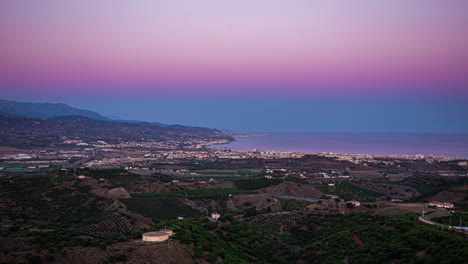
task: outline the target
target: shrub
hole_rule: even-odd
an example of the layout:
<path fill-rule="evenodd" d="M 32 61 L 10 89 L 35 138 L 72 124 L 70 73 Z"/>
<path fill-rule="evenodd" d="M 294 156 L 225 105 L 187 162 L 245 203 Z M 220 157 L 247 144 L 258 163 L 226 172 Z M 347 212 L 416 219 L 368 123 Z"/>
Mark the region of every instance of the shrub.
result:
<path fill-rule="evenodd" d="M 225 214 L 224 217 L 226 220 L 231 222 L 231 220 L 232 222 L 234 218 L 233 214 L 227 213 L 229 214 Z"/>
<path fill-rule="evenodd" d="M 209 222 L 205 224 L 204 223 L 204 228 L 208 230 L 214 230 L 217 226 L 218 225 L 217 222 Z"/>
<path fill-rule="evenodd" d="M 29 253 L 29 254 L 26 255 L 26 258 L 29 264 L 41 264 L 42 262 L 40 256 L 34 255 Z"/>
<path fill-rule="evenodd" d="M 120 254 L 116 255 L 113 255 L 108 258 L 108 260 L 110 263 L 123 262 L 127 261 L 128 259 L 126 255 L 124 254 Z"/>

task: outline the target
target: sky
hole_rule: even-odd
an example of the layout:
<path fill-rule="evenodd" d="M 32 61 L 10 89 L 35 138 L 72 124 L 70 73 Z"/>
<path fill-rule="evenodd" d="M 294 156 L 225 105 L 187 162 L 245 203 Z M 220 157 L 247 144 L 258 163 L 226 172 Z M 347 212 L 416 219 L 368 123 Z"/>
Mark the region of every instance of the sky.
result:
<path fill-rule="evenodd" d="M 468 1 L 460 0 L 353 0 L 345 1 L 323 0 L 243 0 L 231 1 L 209 0 L 142 0 L 138 1 L 106 0 L 63 1 L 59 0 L 1 0 L 0 8 L 0 98 L 36 102 L 63 102 L 75 107 L 84 108 L 119 118 L 207 126 L 230 130 L 468 130 L 468 33 Z"/>

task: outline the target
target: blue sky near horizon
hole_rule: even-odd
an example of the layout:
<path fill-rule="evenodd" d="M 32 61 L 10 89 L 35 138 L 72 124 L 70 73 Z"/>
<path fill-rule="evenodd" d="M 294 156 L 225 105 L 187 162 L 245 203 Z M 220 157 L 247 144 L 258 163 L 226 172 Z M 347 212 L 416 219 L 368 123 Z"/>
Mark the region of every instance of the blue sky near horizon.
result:
<path fill-rule="evenodd" d="M 302 98 L 252 97 L 247 98 L 191 97 L 141 97 L 135 96 L 124 98 L 110 96 L 106 97 L 80 96 L 72 97 L 55 95 L 57 97 L 19 96 L 11 96 L 4 99 L 38 102 L 64 102 L 74 107 L 92 110 L 108 116 L 132 120 L 152 121 L 171 124 L 180 124 L 210 127 L 239 132 L 260 131 L 305 131 L 309 130 L 334 131 L 361 131 L 365 130 L 378 131 L 435 131 L 468 130 L 468 120 L 465 116 L 468 112 L 468 104 L 465 98 L 381 98 L 375 97 L 353 98 L 336 98 L 330 97 Z"/>

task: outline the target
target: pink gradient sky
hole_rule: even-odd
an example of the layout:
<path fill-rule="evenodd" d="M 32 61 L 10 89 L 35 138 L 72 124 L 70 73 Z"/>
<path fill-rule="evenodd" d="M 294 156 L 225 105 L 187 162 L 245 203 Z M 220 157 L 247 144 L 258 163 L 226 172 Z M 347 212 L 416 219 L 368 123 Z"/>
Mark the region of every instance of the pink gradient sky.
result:
<path fill-rule="evenodd" d="M 422 93 L 468 95 L 468 1 L 458 0 L 381 0 L 342 1 L 276 0 L 239 0 L 235 1 L 201 0 L 136 1 L 96 0 L 65 1 L 59 0 L 2 0 L 0 6 L 0 89 L 16 94 L 31 92 L 52 93 L 57 91 L 75 93 L 83 92 L 133 94 L 139 92 L 147 94 L 176 93 L 231 94 L 275 92 L 294 95 L 334 93 L 347 94 L 417 94 Z"/>

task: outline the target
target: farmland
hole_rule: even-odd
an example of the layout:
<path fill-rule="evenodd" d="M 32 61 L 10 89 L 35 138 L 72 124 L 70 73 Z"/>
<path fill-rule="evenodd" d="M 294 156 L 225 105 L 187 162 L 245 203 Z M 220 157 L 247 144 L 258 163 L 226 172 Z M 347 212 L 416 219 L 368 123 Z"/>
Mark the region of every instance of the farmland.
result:
<path fill-rule="evenodd" d="M 346 200 L 353 200 L 351 199 L 358 200 L 371 201 L 375 201 L 376 198 L 383 196 L 385 196 L 385 194 L 373 191 L 363 188 L 351 183 L 345 181 L 339 184 L 338 184 L 333 188 L 327 187 L 329 191 L 330 194 L 334 194 L 345 199 Z"/>
<path fill-rule="evenodd" d="M 283 180 L 275 179 L 267 179 L 264 178 L 260 179 L 242 180 L 238 180 L 234 181 L 234 182 L 238 188 L 246 190 L 254 190 L 274 185 L 279 185 L 282 181 Z"/>
<path fill-rule="evenodd" d="M 265 232 L 272 233 L 279 233 L 283 234 L 287 233 L 292 226 L 296 225 L 298 219 L 302 218 L 303 216 L 302 214 L 294 213 L 277 213 L 273 214 L 264 214 L 251 217 L 244 220 L 248 223 L 257 226 L 261 230 Z"/>
<path fill-rule="evenodd" d="M 169 220 L 174 219 L 178 217 L 196 217 L 202 215 L 200 212 L 184 204 L 177 199 L 172 197 L 138 196 L 140 197 L 134 197 L 122 200 L 125 204 L 129 210 L 147 217 L 149 217 L 156 222 Z"/>

